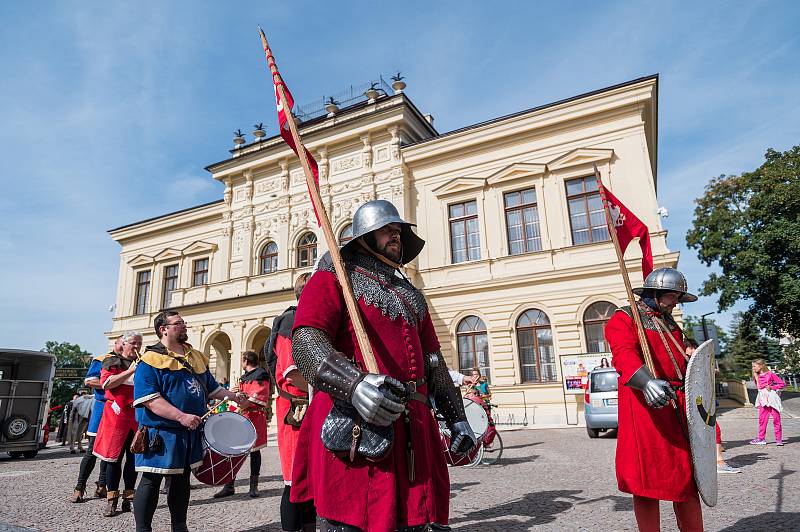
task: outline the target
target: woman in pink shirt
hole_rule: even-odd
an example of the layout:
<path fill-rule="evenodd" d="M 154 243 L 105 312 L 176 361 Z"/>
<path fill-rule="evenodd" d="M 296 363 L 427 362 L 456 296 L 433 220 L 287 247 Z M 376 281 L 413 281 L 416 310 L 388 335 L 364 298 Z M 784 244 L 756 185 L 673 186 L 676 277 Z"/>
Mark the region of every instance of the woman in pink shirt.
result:
<path fill-rule="evenodd" d="M 750 441 L 750 445 L 766 445 L 765 436 L 769 418 L 772 416 L 776 446 L 783 446 L 780 413 L 782 409 L 779 391 L 785 387 L 785 383 L 776 374 L 769 370 L 766 363 L 762 358 L 752 361 L 752 368 L 756 385 L 758 389 L 758 395 L 755 403 L 759 410 L 759 430 L 758 437 Z"/>

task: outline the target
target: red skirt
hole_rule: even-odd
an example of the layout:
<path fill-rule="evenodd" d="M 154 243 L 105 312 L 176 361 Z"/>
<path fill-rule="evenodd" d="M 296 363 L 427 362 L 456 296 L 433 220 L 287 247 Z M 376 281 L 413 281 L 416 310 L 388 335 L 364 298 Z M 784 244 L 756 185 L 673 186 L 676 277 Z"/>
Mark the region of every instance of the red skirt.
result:
<path fill-rule="evenodd" d="M 105 403 L 102 419 L 98 429 L 92 453 L 103 461 L 116 462 L 124 453 L 124 443 L 130 431 L 136 431 L 138 427 L 133 406 L 129 405 L 121 408 L 119 415 L 115 412 L 112 406 L 115 402 L 109 398 Z"/>

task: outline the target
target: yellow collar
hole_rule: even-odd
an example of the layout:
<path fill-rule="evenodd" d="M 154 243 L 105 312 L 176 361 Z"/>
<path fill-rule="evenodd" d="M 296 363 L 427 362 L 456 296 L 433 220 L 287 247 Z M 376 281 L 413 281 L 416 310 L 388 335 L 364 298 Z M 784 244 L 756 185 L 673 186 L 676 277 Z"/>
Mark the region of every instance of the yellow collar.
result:
<path fill-rule="evenodd" d="M 163 352 L 151 349 L 154 346 L 148 347 L 146 351 L 140 357 L 142 361 L 157 369 L 167 369 L 173 371 L 177 371 L 185 368 L 181 361 L 189 364 L 196 373 L 201 374 L 205 372 L 208 367 L 209 358 L 201 352 L 193 348 L 190 344 L 186 343 L 184 346 L 185 355 L 181 355 L 171 351 L 161 344 L 156 344 L 163 348 Z"/>
<path fill-rule="evenodd" d="M 102 362 L 103 361 L 107 358 L 111 356 L 115 356 L 117 354 L 112 351 L 108 353 L 95 356 L 93 359 L 94 360 Z"/>

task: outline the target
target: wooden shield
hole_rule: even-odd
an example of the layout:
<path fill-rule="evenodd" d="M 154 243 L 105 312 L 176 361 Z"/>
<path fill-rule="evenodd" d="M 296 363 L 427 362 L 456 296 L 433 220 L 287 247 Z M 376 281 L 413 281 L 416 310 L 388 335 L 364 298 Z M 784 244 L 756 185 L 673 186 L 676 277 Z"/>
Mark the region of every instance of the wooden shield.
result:
<path fill-rule="evenodd" d="M 717 504 L 718 490 L 716 459 L 716 398 L 715 394 L 714 339 L 705 342 L 694 352 L 689 361 L 686 372 L 685 387 L 687 422 L 694 476 L 701 498 L 711 508 Z"/>

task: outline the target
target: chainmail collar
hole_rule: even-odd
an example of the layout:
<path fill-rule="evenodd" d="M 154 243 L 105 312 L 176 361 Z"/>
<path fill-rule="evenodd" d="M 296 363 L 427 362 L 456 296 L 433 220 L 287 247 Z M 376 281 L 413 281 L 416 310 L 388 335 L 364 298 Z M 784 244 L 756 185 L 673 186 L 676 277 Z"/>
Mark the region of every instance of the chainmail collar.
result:
<path fill-rule="evenodd" d="M 355 253 L 353 257 L 348 262 L 355 266 L 359 267 L 372 273 L 387 278 L 394 277 L 396 269 L 373 256 L 363 253 Z"/>

